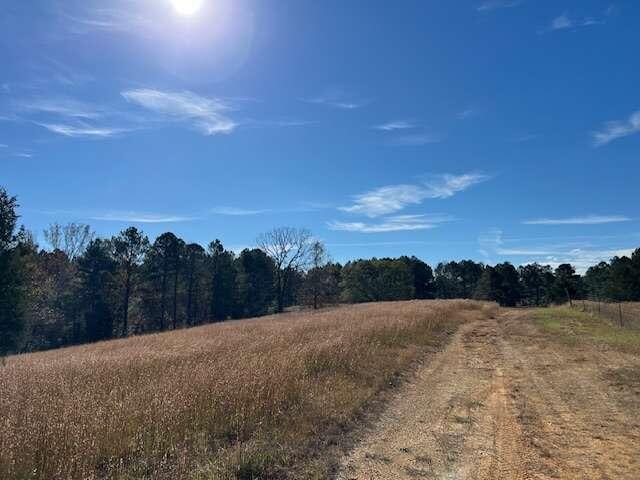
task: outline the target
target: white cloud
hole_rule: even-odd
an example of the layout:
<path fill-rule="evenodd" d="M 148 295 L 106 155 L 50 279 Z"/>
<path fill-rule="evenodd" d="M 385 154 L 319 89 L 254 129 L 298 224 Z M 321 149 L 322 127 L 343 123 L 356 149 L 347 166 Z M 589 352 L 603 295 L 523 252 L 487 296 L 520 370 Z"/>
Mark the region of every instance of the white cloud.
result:
<path fill-rule="evenodd" d="M 455 175 L 446 174 L 438 177 L 434 180 L 426 183 L 427 198 L 448 198 L 474 185 L 488 180 L 490 177 L 484 174 L 472 173 L 468 173 L 469 174 Z"/>
<path fill-rule="evenodd" d="M 438 135 L 430 133 L 416 133 L 418 134 L 404 135 L 391 139 L 387 142 L 389 145 L 396 146 L 418 146 L 435 143 L 438 143 L 442 141 L 442 137 Z"/>
<path fill-rule="evenodd" d="M 592 135 L 595 146 L 603 146 L 617 139 L 632 135 L 640 132 L 640 110 L 631 114 L 627 121 L 611 121 L 606 123 L 600 131 L 593 132 Z"/>
<path fill-rule="evenodd" d="M 564 263 L 569 263 L 575 267 L 577 273 L 584 274 L 588 268 L 603 261 L 607 262 L 612 258 L 616 256 L 631 256 L 634 250 L 633 248 L 610 249 L 590 249 L 576 248 L 563 252 L 555 252 L 550 255 L 542 255 L 537 258 L 530 259 L 522 264 L 526 264 L 536 262 L 554 267 Z"/>
<path fill-rule="evenodd" d="M 13 155 L 14 157 L 23 158 L 33 158 L 34 154 L 33 153 L 25 152 L 18 152 Z"/>
<path fill-rule="evenodd" d="M 529 244 L 534 241 L 541 239 L 530 239 L 504 238 L 502 230 L 498 229 L 493 229 L 483 234 L 478 237 L 479 251 L 488 263 L 495 263 L 509 257 L 527 257 L 521 261 L 513 262 L 517 265 L 529 264 L 534 262 L 555 267 L 563 263 L 569 263 L 573 265 L 578 273 L 583 273 L 591 266 L 603 261 L 607 261 L 616 256 L 630 255 L 634 249 L 628 248 L 617 249 L 605 246 L 595 246 L 589 242 L 580 244 L 576 242 L 556 244 Z M 595 236 L 590 239 L 595 240 L 600 237 Z"/>
<path fill-rule="evenodd" d="M 135 13 L 129 5 L 129 8 L 116 9 L 114 8 L 103 8 L 91 10 L 87 10 L 85 14 L 73 15 L 63 12 L 62 15 L 69 23 L 69 28 L 72 33 L 79 34 L 84 34 L 100 30 L 110 32 L 125 32 L 140 33 L 152 25 L 151 20 Z"/>
<path fill-rule="evenodd" d="M 249 216 L 256 215 L 267 212 L 267 210 L 245 209 L 235 207 L 219 206 L 211 209 L 210 212 L 215 215 L 234 216 Z"/>
<path fill-rule="evenodd" d="M 575 24 L 565 13 L 553 19 L 551 22 L 550 28 L 553 30 L 558 30 L 563 29 L 570 28 Z"/>
<path fill-rule="evenodd" d="M 318 122 L 306 120 L 289 119 L 285 119 L 281 120 L 254 120 L 249 122 L 245 121 L 245 123 L 249 123 L 249 125 L 260 127 L 280 127 L 284 128 L 289 127 L 296 127 L 307 126 Z"/>
<path fill-rule="evenodd" d="M 61 98 L 57 99 L 37 99 L 20 103 L 20 108 L 27 111 L 32 112 L 55 115 L 76 119 L 95 119 L 103 117 L 104 112 L 94 106 L 71 99 Z"/>
<path fill-rule="evenodd" d="M 391 213 L 401 210 L 409 205 L 421 203 L 426 197 L 425 192 L 423 187 L 418 185 L 389 185 L 355 196 L 353 205 L 346 207 L 340 207 L 340 210 L 351 213 L 363 214 L 369 217 L 374 217 Z"/>
<path fill-rule="evenodd" d="M 366 233 L 381 233 L 401 231 L 409 231 L 429 229 L 435 228 L 438 224 L 446 221 L 450 221 L 452 217 L 444 216 L 414 215 L 398 215 L 396 216 L 386 217 L 377 223 L 351 222 L 332 221 L 328 223 L 328 227 L 332 230 Z"/>
<path fill-rule="evenodd" d="M 375 129 L 385 131 L 391 131 L 408 129 L 417 128 L 414 124 L 410 122 L 402 120 L 398 120 L 396 121 L 392 121 L 379 125 L 372 127 Z"/>
<path fill-rule="evenodd" d="M 0 148 L 8 148 L 8 145 L 6 144 L 0 144 Z"/>
<path fill-rule="evenodd" d="M 50 131 L 64 136 L 77 138 L 81 137 L 94 138 L 108 138 L 127 131 L 127 129 L 102 127 L 78 126 L 54 123 L 39 123 L 38 125 L 42 126 Z"/>
<path fill-rule="evenodd" d="M 106 213 L 89 216 L 88 218 L 92 220 L 103 221 L 127 222 L 136 223 L 172 223 L 192 221 L 197 219 L 196 217 L 182 216 L 178 215 L 166 214 L 131 212 L 106 212 Z"/>
<path fill-rule="evenodd" d="M 169 92 L 151 89 L 135 89 L 122 92 L 122 96 L 129 101 L 137 104 L 155 113 L 169 118 L 173 120 L 189 122 L 197 129 L 206 135 L 211 135 L 223 133 L 230 133 L 239 125 L 225 115 L 231 109 L 219 99 L 203 97 L 187 91 L 181 92 Z"/>
<path fill-rule="evenodd" d="M 551 218 L 546 218 L 522 221 L 523 224 L 532 225 L 596 225 L 601 224 L 623 222 L 630 221 L 631 219 L 625 216 L 619 215 L 588 215 L 582 217 L 560 218 L 553 219 Z"/>
<path fill-rule="evenodd" d="M 359 98 L 346 92 L 341 89 L 334 89 L 328 91 L 321 95 L 314 97 L 303 99 L 302 100 L 308 103 L 318 104 L 340 109 L 351 110 L 361 108 L 370 103 L 369 101 L 361 98 Z"/>
<path fill-rule="evenodd" d="M 355 196 L 353 205 L 339 208 L 341 210 L 349 213 L 362 214 L 371 218 L 397 212 L 408 206 L 422 203 L 425 199 L 448 198 L 466 189 L 475 184 L 488 180 L 489 176 L 473 173 L 459 175 L 453 175 L 447 174 L 438 176 L 431 180 L 418 185 L 406 184 L 384 186 Z"/>
<path fill-rule="evenodd" d="M 551 255 L 558 252 L 541 249 L 520 249 L 504 248 L 500 248 L 496 250 L 497 253 L 502 255 L 521 256 L 534 256 Z"/>
<path fill-rule="evenodd" d="M 105 125 L 105 118 L 110 118 L 108 124 L 116 121 L 120 122 L 125 118 L 124 114 L 99 106 L 68 98 L 38 98 L 29 100 L 16 102 L 15 108 L 18 113 L 27 116 L 24 120 L 17 116 L 12 120 L 17 121 L 27 120 L 48 130 L 59 135 L 77 138 L 81 137 L 99 139 L 108 138 L 132 130 L 132 128 L 119 126 Z"/>
<path fill-rule="evenodd" d="M 476 10 L 480 12 L 487 12 L 499 9 L 507 8 L 511 8 L 519 6 L 524 3 L 524 0 L 488 0 L 476 7 Z"/>
<path fill-rule="evenodd" d="M 570 18 L 567 12 L 552 19 L 548 27 L 539 30 L 539 33 L 544 33 L 554 31 L 572 29 L 578 29 L 578 28 L 604 24 L 606 22 L 601 19 L 596 19 L 592 17 L 585 17 L 581 19 Z"/>

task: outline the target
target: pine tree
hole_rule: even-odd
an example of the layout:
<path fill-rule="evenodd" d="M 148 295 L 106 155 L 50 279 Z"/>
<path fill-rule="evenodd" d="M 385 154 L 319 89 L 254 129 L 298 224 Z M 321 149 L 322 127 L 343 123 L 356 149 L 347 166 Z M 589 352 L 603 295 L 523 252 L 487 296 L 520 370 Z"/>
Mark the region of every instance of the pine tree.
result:
<path fill-rule="evenodd" d="M 16 210 L 18 206 L 16 197 L 9 196 L 5 189 L 0 187 L 0 358 L 4 359 L 4 356 L 11 352 L 15 352 L 19 348 L 25 328 L 24 310 L 25 298 L 22 264 L 15 231 L 18 217 Z"/>

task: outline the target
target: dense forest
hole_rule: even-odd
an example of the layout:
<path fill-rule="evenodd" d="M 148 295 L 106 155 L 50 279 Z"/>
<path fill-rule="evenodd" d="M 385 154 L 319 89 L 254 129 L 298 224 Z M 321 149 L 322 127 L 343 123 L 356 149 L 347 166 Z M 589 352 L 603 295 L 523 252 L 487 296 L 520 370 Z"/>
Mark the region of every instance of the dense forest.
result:
<path fill-rule="evenodd" d="M 109 239 L 96 238 L 89 226 L 82 224 L 52 225 L 43 233 L 49 248 L 39 248 L 32 233 L 23 226 L 18 227 L 18 200 L 0 187 L 0 357 L 8 353 L 40 350 L 149 332 L 169 330 L 224 320 L 259 316 L 282 311 L 291 306 L 300 305 L 316 308 L 331 304 L 431 298 L 471 298 L 494 301 L 506 306 L 558 303 L 586 297 L 601 300 L 640 300 L 640 248 L 630 257 L 617 257 L 589 268 L 584 276 L 577 275 L 572 265 L 563 264 L 554 268 L 534 263 L 517 267 L 507 262 L 492 266 L 468 260 L 439 263 L 434 271 L 429 265 L 415 257 L 361 259 L 341 264 L 329 261 L 325 246 L 304 229 L 278 228 L 259 236 L 256 247 L 235 254 L 216 239 L 205 247 L 194 243 L 187 243 L 171 232 L 164 233 L 152 241 L 139 229 L 131 226 Z"/>

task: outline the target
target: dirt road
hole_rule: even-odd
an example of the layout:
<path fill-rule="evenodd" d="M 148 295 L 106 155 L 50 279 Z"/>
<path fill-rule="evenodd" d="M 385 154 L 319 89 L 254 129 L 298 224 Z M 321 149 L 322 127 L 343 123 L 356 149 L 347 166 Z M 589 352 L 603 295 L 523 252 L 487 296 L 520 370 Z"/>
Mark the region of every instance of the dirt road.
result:
<path fill-rule="evenodd" d="M 343 461 L 338 480 L 403 479 L 428 478 L 453 480 L 524 479 L 640 479 L 640 358 L 590 344 L 571 345 L 554 341 L 539 331 L 526 310 L 508 310 L 493 320 L 471 322 L 463 326 L 446 349 L 418 371 L 414 380 L 403 387 L 374 427 L 363 435 L 361 442 Z"/>

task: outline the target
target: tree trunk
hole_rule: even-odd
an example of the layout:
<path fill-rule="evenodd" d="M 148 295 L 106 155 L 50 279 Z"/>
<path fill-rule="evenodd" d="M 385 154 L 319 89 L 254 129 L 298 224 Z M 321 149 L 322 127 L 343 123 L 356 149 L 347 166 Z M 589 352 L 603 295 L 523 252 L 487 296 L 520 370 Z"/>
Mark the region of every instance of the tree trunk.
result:
<path fill-rule="evenodd" d="M 178 279 L 178 273 L 177 264 L 176 267 L 174 275 L 174 280 L 173 303 L 173 329 L 175 330 L 177 327 L 177 301 Z"/>
<path fill-rule="evenodd" d="M 123 310 L 123 336 L 127 337 L 128 333 L 128 308 L 130 299 L 131 281 L 131 273 L 127 271 L 125 282 L 125 290 Z"/>
<path fill-rule="evenodd" d="M 166 264 L 163 269 L 161 300 L 161 305 L 160 326 L 160 330 L 164 330 L 165 325 L 166 303 L 167 280 L 168 274 Z"/>

